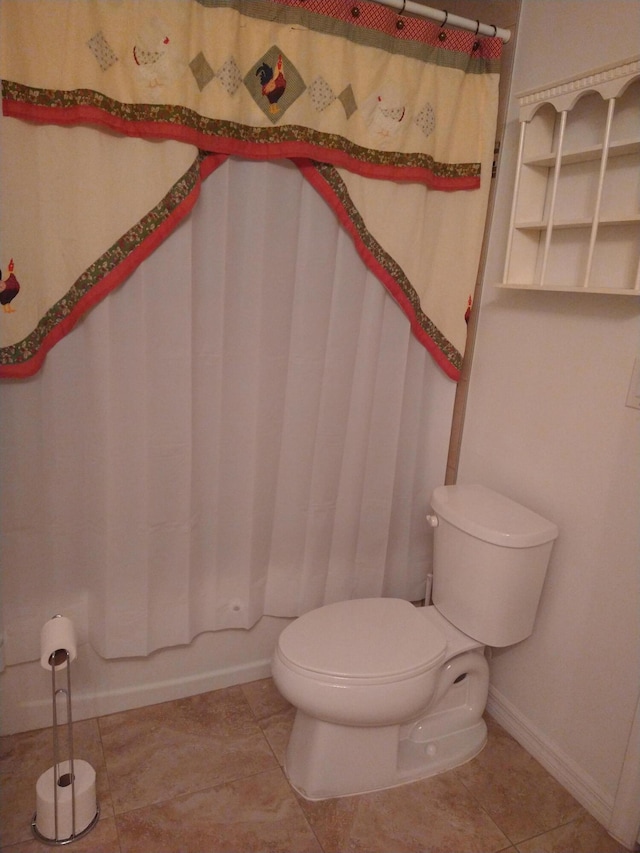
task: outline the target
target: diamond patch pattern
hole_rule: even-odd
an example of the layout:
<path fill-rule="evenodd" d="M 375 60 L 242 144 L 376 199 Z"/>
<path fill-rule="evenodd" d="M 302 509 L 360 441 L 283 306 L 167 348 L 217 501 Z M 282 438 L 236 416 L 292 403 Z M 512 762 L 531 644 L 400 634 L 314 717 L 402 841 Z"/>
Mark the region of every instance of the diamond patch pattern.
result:
<path fill-rule="evenodd" d="M 118 61 L 118 58 L 112 49 L 101 31 L 99 31 L 86 43 L 89 47 L 103 72 L 105 71 Z"/>
<path fill-rule="evenodd" d="M 189 64 L 190 68 L 198 86 L 201 92 L 211 81 L 215 75 L 213 70 L 201 51 Z"/>
<path fill-rule="evenodd" d="M 221 67 L 215 75 L 225 90 L 230 96 L 234 95 L 242 84 L 242 75 L 238 65 L 231 56 Z"/>
<path fill-rule="evenodd" d="M 347 119 L 357 110 L 357 103 L 350 83 L 340 94 L 338 97 L 345 111 Z"/>
<path fill-rule="evenodd" d="M 426 104 L 420 111 L 415 118 L 415 124 L 422 130 L 423 134 L 427 137 L 434 131 L 436 122 L 434 109 L 430 104 Z"/>
<path fill-rule="evenodd" d="M 294 65 L 275 44 L 259 59 L 244 77 L 244 83 L 257 105 L 269 119 L 274 124 L 280 120 L 287 110 L 300 96 L 306 90 L 306 85 Z"/>
<path fill-rule="evenodd" d="M 320 112 L 327 108 L 332 102 L 336 100 L 336 96 L 328 83 L 320 76 L 313 81 L 309 87 L 308 92 L 312 103 L 317 112 Z"/>

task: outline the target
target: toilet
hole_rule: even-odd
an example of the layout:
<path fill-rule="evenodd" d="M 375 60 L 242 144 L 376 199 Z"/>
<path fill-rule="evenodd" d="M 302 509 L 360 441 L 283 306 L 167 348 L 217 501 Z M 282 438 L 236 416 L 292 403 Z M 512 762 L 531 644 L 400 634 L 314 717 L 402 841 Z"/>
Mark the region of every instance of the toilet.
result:
<path fill-rule="evenodd" d="M 285 770 L 292 786 L 306 799 L 315 800 L 357 794 L 393 787 L 443 772 L 475 758 L 486 742 L 487 730 L 483 718 L 490 678 L 484 647 L 505 647 L 519 642 L 531 635 L 552 547 L 558 533 L 556 525 L 521 505 L 479 484 L 436 487 L 430 500 L 433 513 L 426 518 L 434 530 L 432 604 L 422 607 L 394 598 L 356 599 L 329 604 L 300 616 L 282 631 L 272 661 L 273 679 L 281 694 L 297 709 L 285 759 Z"/>

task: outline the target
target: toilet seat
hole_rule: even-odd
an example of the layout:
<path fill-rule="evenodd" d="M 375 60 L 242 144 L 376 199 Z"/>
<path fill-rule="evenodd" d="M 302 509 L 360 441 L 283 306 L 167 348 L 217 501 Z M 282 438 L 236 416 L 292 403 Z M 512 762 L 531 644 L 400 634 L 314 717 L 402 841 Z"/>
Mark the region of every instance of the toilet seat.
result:
<path fill-rule="evenodd" d="M 447 644 L 445 636 L 421 614 L 420 610 L 404 600 L 379 598 L 375 599 L 358 599 L 334 603 L 306 613 L 288 626 L 280 635 L 277 653 L 282 663 L 291 670 L 307 677 L 323 680 L 348 679 L 351 683 L 368 684 L 390 683 L 413 678 L 432 669 L 444 660 Z"/>

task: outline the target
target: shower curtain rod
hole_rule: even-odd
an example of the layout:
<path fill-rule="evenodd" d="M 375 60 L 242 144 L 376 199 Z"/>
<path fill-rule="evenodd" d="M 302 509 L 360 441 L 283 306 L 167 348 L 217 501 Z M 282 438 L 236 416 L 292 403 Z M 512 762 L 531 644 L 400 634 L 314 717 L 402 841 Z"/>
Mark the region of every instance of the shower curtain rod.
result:
<path fill-rule="evenodd" d="M 398 9 L 401 13 L 406 12 L 430 19 L 444 25 L 445 24 L 472 31 L 477 34 L 498 37 L 505 43 L 509 41 L 511 34 L 510 30 L 499 28 L 492 24 L 483 24 L 478 21 L 457 16 L 449 13 L 445 10 L 440 10 L 428 7 L 411 0 L 373 0 L 377 2 Z"/>

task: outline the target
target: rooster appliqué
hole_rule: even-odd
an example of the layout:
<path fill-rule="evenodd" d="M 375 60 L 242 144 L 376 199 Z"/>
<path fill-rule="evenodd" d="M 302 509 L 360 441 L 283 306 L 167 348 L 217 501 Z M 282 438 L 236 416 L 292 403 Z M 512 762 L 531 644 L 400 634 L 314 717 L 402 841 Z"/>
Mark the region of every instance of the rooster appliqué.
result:
<path fill-rule="evenodd" d="M 272 114 L 277 114 L 280 110 L 278 103 L 285 91 L 287 84 L 283 70 L 283 62 L 282 55 L 279 55 L 276 64 L 275 71 L 268 63 L 264 62 L 257 68 L 256 75 L 259 77 L 262 88 L 262 95 L 268 99 L 270 105 L 269 109 Z"/>
<path fill-rule="evenodd" d="M 20 285 L 14 273 L 14 262 L 12 257 L 8 266 L 9 275 L 6 279 L 2 279 L 2 275 L 0 271 L 0 304 L 4 313 L 14 313 L 15 311 L 11 304 L 20 291 Z"/>

